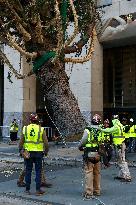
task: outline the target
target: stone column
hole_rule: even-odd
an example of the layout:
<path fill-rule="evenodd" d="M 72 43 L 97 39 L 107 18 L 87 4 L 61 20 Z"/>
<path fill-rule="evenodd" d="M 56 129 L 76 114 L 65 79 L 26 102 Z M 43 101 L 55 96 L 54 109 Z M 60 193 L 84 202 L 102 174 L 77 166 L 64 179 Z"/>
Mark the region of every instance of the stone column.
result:
<path fill-rule="evenodd" d="M 98 113 L 98 114 L 102 115 L 103 113 L 103 50 L 102 46 L 99 42 L 97 38 L 95 40 L 94 52 L 91 63 L 92 63 L 91 68 L 91 110 L 92 114 Z"/>

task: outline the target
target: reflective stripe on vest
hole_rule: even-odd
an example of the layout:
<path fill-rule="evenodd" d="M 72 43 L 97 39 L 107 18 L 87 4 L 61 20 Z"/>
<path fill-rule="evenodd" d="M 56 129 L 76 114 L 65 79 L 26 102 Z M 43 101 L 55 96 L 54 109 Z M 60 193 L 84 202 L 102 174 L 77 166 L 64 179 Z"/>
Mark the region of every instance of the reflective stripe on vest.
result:
<path fill-rule="evenodd" d="M 125 138 L 125 136 L 113 136 L 113 138 Z"/>

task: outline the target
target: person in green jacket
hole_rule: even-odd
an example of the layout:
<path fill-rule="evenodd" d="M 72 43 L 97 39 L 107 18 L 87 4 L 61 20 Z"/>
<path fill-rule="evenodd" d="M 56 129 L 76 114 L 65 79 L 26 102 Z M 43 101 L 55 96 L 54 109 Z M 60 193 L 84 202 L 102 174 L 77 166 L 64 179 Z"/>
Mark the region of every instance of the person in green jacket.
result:
<path fill-rule="evenodd" d="M 114 178 L 116 179 L 120 179 L 121 181 L 125 181 L 130 182 L 131 180 L 131 176 L 129 170 L 128 165 L 125 159 L 125 151 L 126 147 L 125 142 L 125 136 L 123 136 L 123 126 L 120 122 L 119 120 L 119 116 L 117 115 L 113 115 L 112 124 L 114 125 L 111 128 L 101 129 L 102 132 L 112 134 L 113 142 L 113 144 L 115 148 L 117 151 L 118 156 L 117 157 L 117 161 L 120 171 L 119 169 L 119 173 L 117 177 Z"/>

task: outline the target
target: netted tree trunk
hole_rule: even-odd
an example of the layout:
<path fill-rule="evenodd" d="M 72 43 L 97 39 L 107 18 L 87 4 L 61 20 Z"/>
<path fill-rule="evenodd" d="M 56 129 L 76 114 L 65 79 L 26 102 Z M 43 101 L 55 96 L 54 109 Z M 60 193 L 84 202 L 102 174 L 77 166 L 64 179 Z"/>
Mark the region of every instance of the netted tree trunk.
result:
<path fill-rule="evenodd" d="M 44 66 L 39 74 L 39 76 L 41 79 L 42 84 L 44 85 L 45 95 L 45 96 L 48 101 L 53 112 L 53 119 L 58 128 L 64 137 L 65 136 L 69 136 L 77 134 L 82 132 L 84 129 L 86 125 L 85 119 L 83 117 L 79 108 L 78 103 L 74 95 L 70 89 L 68 76 L 67 75 L 64 68 L 64 64 L 62 62 L 58 62 L 54 65 L 51 63 L 49 63 Z"/>

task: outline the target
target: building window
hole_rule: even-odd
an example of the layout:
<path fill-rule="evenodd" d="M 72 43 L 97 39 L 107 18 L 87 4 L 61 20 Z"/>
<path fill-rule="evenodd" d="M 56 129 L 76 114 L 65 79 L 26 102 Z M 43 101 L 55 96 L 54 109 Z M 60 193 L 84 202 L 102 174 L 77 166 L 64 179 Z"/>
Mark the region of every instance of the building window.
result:
<path fill-rule="evenodd" d="M 97 7 L 100 8 L 98 7 L 103 7 L 112 5 L 112 0 L 98 0 L 97 3 Z"/>

